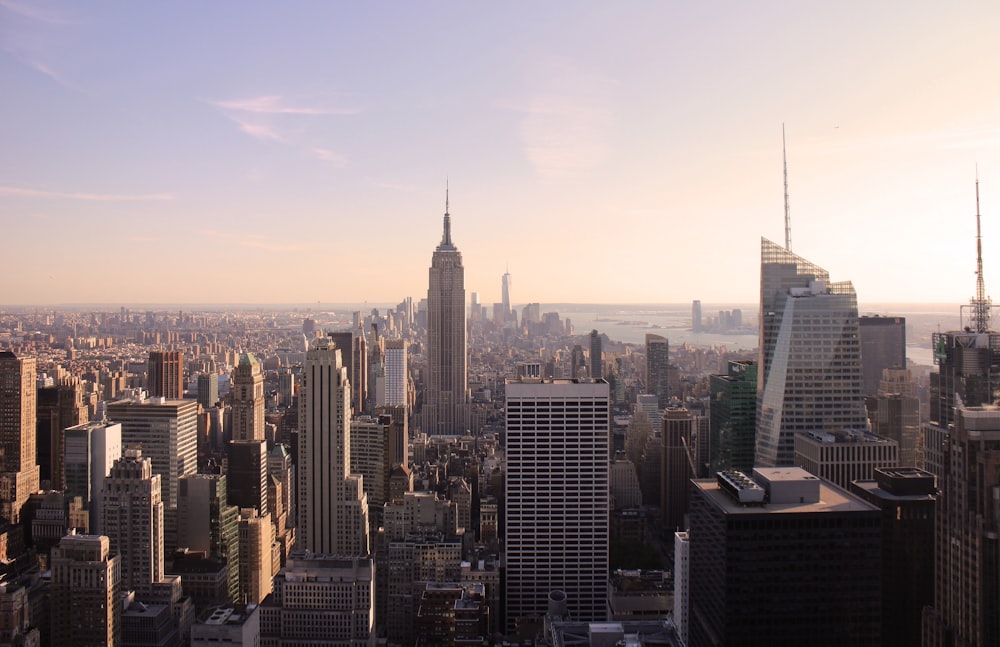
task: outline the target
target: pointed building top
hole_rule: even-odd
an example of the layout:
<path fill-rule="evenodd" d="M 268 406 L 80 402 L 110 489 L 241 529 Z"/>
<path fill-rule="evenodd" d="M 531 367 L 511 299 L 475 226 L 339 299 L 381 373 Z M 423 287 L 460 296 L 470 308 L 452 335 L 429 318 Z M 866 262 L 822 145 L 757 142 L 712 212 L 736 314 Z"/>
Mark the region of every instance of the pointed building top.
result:
<path fill-rule="evenodd" d="M 451 238 L 451 228 L 449 208 L 449 190 L 448 181 L 446 178 L 446 201 L 443 225 L 443 233 L 442 240 L 437 249 L 440 250 L 456 250 Z"/>

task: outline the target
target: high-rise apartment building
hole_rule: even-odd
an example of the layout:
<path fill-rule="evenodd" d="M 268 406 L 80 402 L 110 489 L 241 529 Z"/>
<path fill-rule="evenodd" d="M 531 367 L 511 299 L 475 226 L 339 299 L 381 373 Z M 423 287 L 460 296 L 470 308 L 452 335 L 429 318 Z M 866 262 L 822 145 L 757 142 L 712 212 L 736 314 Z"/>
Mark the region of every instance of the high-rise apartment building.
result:
<path fill-rule="evenodd" d="M 13 352 L 1 351 L 0 356 L 0 516 L 14 523 L 19 522 L 21 509 L 31 493 L 39 490 L 40 472 L 36 460 L 36 422 L 37 418 L 36 361 L 33 357 L 18 358 Z"/>
<path fill-rule="evenodd" d="M 648 332 L 645 336 L 646 358 L 646 370 L 647 374 L 646 393 L 656 395 L 658 409 L 665 409 L 669 404 L 669 343 L 666 337 Z"/>
<path fill-rule="evenodd" d="M 365 555 L 369 552 L 368 529 L 368 505 L 360 475 L 350 474 L 350 400 L 351 388 L 341 360 L 341 352 L 328 337 L 314 341 L 307 354 L 303 375 L 303 387 L 300 394 L 300 428 L 298 474 L 298 547 L 318 554 Z"/>
<path fill-rule="evenodd" d="M 859 323 L 863 377 L 863 392 L 865 396 L 876 396 L 885 369 L 906 369 L 906 320 L 902 317 L 860 316 Z"/>
<path fill-rule="evenodd" d="M 752 470 L 755 456 L 757 373 L 756 361 L 729 361 L 727 375 L 710 375 L 710 390 L 711 396 L 709 408 L 710 424 L 709 463 L 711 471 L 734 469 L 746 471 Z"/>
<path fill-rule="evenodd" d="M 179 351 L 151 351 L 148 358 L 147 379 L 149 395 L 153 397 L 162 397 L 170 399 L 183 399 L 185 390 L 183 378 L 184 373 L 183 358 L 183 353 Z"/>
<path fill-rule="evenodd" d="M 232 439 L 237 440 L 264 440 L 264 415 L 265 411 L 264 378 L 261 364 L 253 354 L 244 352 L 240 354 L 239 360 L 231 375 L 232 413 Z"/>
<path fill-rule="evenodd" d="M 937 481 L 941 490 L 935 513 L 936 539 L 934 602 L 924 613 L 923 642 L 924 647 L 941 647 L 957 645 L 982 647 L 1000 644 L 1000 593 L 997 585 L 1000 580 L 1000 512 L 997 502 L 1000 491 L 1000 409 L 994 405 L 958 407 L 951 432 L 946 437 L 942 449 L 943 459 Z"/>
<path fill-rule="evenodd" d="M 111 552 L 110 542 L 107 536 L 70 534 L 62 538 L 58 546 L 53 548 L 51 559 L 51 627 L 50 644 L 54 647 L 113 646 L 121 644 L 121 556 Z"/>
<path fill-rule="evenodd" d="M 604 378 L 602 339 L 602 337 L 596 329 L 591 331 L 590 336 L 590 377 L 595 378 Z"/>
<path fill-rule="evenodd" d="M 879 508 L 796 467 L 756 468 L 751 477 L 739 471 L 719 472 L 716 479 L 693 479 L 689 536 L 689 592 L 687 630 L 689 647 L 758 645 L 781 646 L 820 645 L 881 645 L 881 537 Z"/>
<path fill-rule="evenodd" d="M 559 590 L 565 592 L 571 616 L 578 620 L 606 620 L 609 535 L 609 476 L 610 398 L 608 383 L 602 380 L 555 380 L 525 379 L 506 383 L 507 469 L 505 475 L 505 543 L 507 554 L 506 622 L 511 629 L 520 617 L 545 614 L 550 591 Z"/>
<path fill-rule="evenodd" d="M 64 430 L 62 469 L 65 495 L 68 500 L 79 496 L 84 507 L 89 513 L 89 534 L 105 534 L 100 528 L 102 499 L 101 494 L 105 477 L 108 476 L 115 461 L 122 457 L 123 453 L 121 423 L 101 422 L 88 422 Z"/>
<path fill-rule="evenodd" d="M 428 334 L 426 387 L 423 408 L 423 432 L 432 436 L 439 435 L 458 436 L 466 433 L 469 422 L 469 396 L 467 384 L 467 353 L 464 274 L 461 253 L 451 240 L 451 223 L 446 202 L 442 240 L 433 254 L 429 275 L 427 307 L 427 328 Z"/>
<path fill-rule="evenodd" d="M 794 436 L 796 432 L 827 432 L 837 430 L 867 430 L 868 424 L 862 389 L 862 375 L 857 302 L 855 291 L 850 282 L 830 283 L 827 271 L 766 239 L 761 240 L 761 289 L 757 432 L 755 464 L 759 466 L 792 465 L 794 460 Z"/>
<path fill-rule="evenodd" d="M 138 449 L 126 449 L 124 456 L 115 462 L 109 475 L 105 480 L 102 494 L 101 527 L 110 540 L 110 551 L 121 556 L 121 580 L 123 589 L 149 593 L 154 583 L 164 580 L 163 541 L 164 508 L 161 496 L 161 475 L 154 473 L 151 460 Z"/>
<path fill-rule="evenodd" d="M 405 340 L 386 340 L 385 345 L 385 397 L 380 406 L 403 407 L 408 406 L 408 382 L 407 345 Z"/>

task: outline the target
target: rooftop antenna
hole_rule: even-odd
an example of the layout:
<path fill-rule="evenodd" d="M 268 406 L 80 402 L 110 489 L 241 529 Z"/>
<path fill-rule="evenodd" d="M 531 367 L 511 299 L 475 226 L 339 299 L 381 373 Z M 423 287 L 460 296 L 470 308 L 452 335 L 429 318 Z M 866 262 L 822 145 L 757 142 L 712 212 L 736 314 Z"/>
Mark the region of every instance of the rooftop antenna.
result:
<path fill-rule="evenodd" d="M 441 247 L 448 248 L 452 248 L 453 246 L 451 239 L 450 224 L 449 201 L 449 185 L 448 178 L 446 178 L 446 206 L 444 216 L 443 238 L 442 238 Z"/>
<path fill-rule="evenodd" d="M 787 160 L 785 140 L 785 126 L 783 122 L 782 127 L 783 165 L 784 183 L 784 200 L 785 222 L 785 247 L 787 251 L 792 251 L 791 240 L 791 233 L 790 212 L 788 186 Z"/>
<path fill-rule="evenodd" d="M 986 296 L 984 283 L 982 255 L 981 217 L 980 210 L 978 168 L 977 164 L 976 173 L 976 220 L 977 232 L 976 236 L 977 260 L 976 273 L 977 277 L 976 294 L 972 302 L 971 324 L 975 332 L 982 333 L 989 331 L 992 304 L 990 299 Z"/>

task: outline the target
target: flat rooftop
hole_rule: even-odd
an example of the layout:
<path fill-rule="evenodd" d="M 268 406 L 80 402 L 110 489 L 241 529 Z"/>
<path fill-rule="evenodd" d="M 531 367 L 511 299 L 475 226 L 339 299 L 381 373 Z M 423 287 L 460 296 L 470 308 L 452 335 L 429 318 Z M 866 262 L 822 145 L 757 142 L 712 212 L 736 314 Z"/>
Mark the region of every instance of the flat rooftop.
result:
<path fill-rule="evenodd" d="M 720 487 L 717 480 L 713 479 L 693 479 L 692 483 L 703 492 L 706 499 L 727 514 L 734 515 L 789 514 L 861 512 L 878 512 L 878 508 L 828 482 L 819 480 L 819 500 L 815 502 L 771 503 L 747 506 L 742 505 Z M 801 468 L 768 468 L 771 480 L 779 480 L 783 478 L 796 480 L 800 478 Z"/>

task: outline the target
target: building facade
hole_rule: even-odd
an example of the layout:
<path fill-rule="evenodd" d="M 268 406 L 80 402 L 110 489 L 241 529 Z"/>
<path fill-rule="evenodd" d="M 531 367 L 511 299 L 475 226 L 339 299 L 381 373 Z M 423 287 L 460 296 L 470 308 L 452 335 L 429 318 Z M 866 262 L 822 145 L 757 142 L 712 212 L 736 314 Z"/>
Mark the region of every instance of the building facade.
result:
<path fill-rule="evenodd" d="M 37 419 L 36 360 L 32 357 L 17 357 L 13 352 L 1 351 L 0 356 L 0 516 L 14 523 L 19 522 L 21 509 L 31 493 L 37 491 L 40 485 L 40 469 L 36 460 L 36 423 Z"/>
<path fill-rule="evenodd" d="M 610 400 L 608 383 L 602 380 L 525 380 L 506 383 L 507 469 L 505 475 L 506 504 L 504 511 L 505 543 L 507 554 L 506 623 L 510 629 L 519 618 L 545 614 L 549 592 L 558 589 L 567 594 L 570 614 L 577 620 L 606 620 L 609 547 L 609 468 Z"/>

